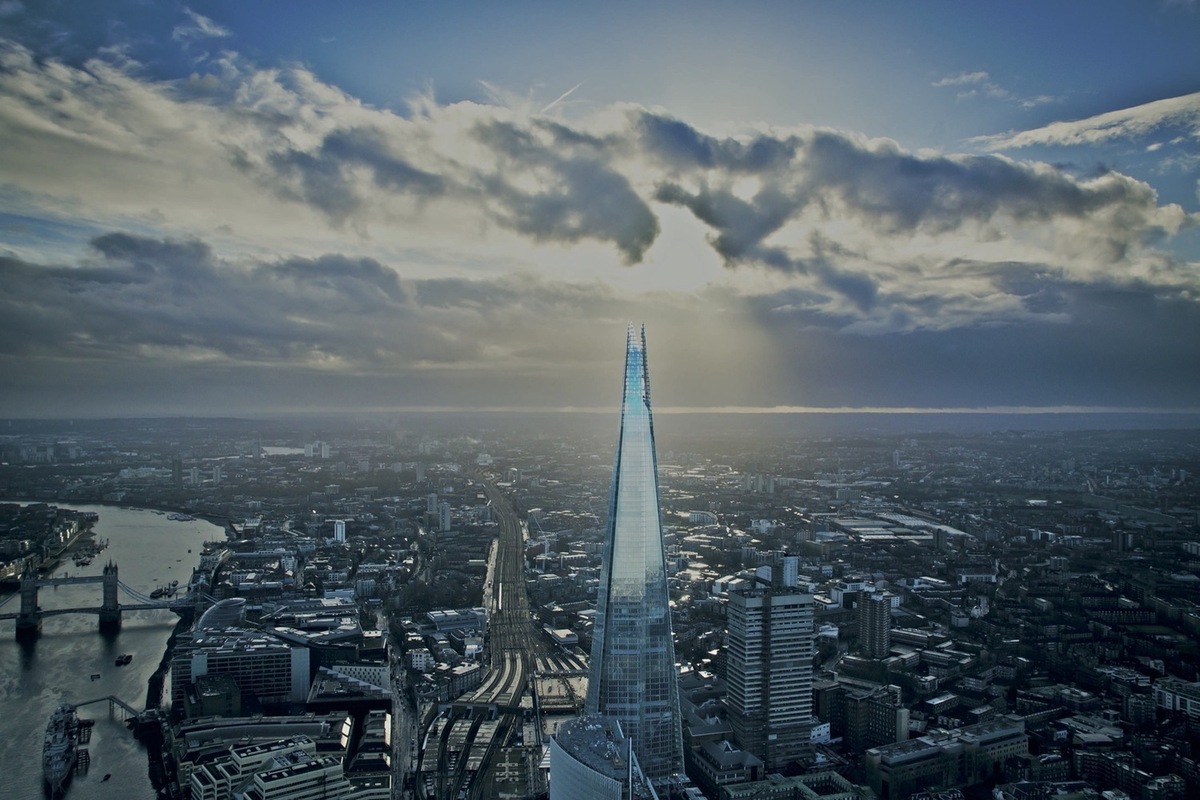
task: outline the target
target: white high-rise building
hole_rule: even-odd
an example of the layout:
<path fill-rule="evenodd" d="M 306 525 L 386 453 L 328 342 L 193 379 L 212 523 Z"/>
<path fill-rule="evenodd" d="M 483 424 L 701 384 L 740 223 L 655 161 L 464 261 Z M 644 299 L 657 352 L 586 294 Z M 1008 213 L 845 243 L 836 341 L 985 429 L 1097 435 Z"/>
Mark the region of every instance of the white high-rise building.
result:
<path fill-rule="evenodd" d="M 344 543 L 346 540 L 346 524 L 345 520 L 334 520 L 334 539 L 336 543 Z"/>
<path fill-rule="evenodd" d="M 451 527 L 451 515 L 449 503 L 443 502 L 438 505 L 439 531 L 449 531 Z"/>
<path fill-rule="evenodd" d="M 740 746 L 760 758 L 769 770 L 780 769 L 795 761 L 805 762 L 811 757 L 813 628 L 814 595 L 784 585 L 785 565 L 775 566 L 775 580 L 730 591 L 727 609 L 727 705 L 731 727 Z"/>

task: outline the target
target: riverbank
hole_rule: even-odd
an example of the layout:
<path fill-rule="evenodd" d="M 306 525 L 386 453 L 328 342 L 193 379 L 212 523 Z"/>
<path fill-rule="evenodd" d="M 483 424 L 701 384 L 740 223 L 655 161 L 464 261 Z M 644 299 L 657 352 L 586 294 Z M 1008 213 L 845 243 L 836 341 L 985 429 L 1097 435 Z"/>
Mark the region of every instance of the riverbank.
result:
<path fill-rule="evenodd" d="M 50 534 L 45 532 L 35 545 L 36 550 L 18 559 L 7 563 L 0 570 L 0 590 L 14 590 L 19 588 L 20 579 L 27 566 L 31 566 L 36 573 L 43 574 L 53 571 L 60 563 L 63 556 L 74 549 L 81 539 L 93 534 L 93 528 L 96 518 L 92 515 L 76 512 L 77 516 L 73 519 L 74 527 L 68 539 L 64 542 L 51 545 L 43 539 Z M 0 505 L 17 505 L 23 508 L 29 505 L 45 505 L 51 508 L 75 511 L 68 507 L 31 500 L 2 500 Z M 41 551 L 42 555 L 38 556 L 36 549 Z"/>
<path fill-rule="evenodd" d="M 159 710 L 155 724 L 146 726 L 139 734 L 146 748 L 148 761 L 148 772 L 153 787 L 160 797 L 175 798 L 179 796 L 179 788 L 177 770 L 173 754 L 167 752 L 166 743 L 169 739 L 166 728 L 170 725 L 169 710 L 162 709 L 165 680 L 169 671 L 179 637 L 190 634 L 195 619 L 193 609 L 183 613 L 167 641 L 166 647 L 158 666 L 147 683 L 146 710 Z"/>
<path fill-rule="evenodd" d="M 13 639 L 13 622 L 0 629 L 0 715 L 6 736 L 0 738 L 0 796 L 8 800 L 45 800 L 39 775 L 31 775 L 28 765 L 40 763 L 40 747 L 46 719 L 60 702 L 82 702 L 109 695 L 122 698 L 141 712 L 144 699 L 166 711 L 169 705 L 170 659 L 184 649 L 192 622 L 165 610 L 127 611 L 118 630 L 99 634 L 94 609 L 101 601 L 99 581 L 42 588 L 38 602 L 47 612 L 76 607 L 83 612 L 46 617 L 42 637 L 26 644 Z M 98 577 L 109 560 L 118 565 L 122 583 L 143 594 L 177 577 L 183 585 L 200 560 L 204 542 L 224 540 L 223 527 L 204 520 L 168 521 L 165 516 L 123 504 L 95 505 L 62 501 L 56 506 L 100 513 L 93 534 L 109 541 L 109 547 L 92 564 L 70 569 L 71 577 Z M 149 763 L 161 761 L 160 726 L 144 725 L 137 740 L 119 718 L 100 715 L 90 743 L 91 769 L 87 775 L 77 775 L 68 796 L 94 800 L 164 800 L 150 777 Z M 123 652 L 135 655 L 131 664 L 116 667 L 114 661 Z"/>
<path fill-rule="evenodd" d="M 38 503 L 50 506 L 65 507 L 84 505 L 147 511 L 159 514 L 180 514 L 208 522 L 224 529 L 232 523 L 231 517 L 181 507 L 153 505 L 127 501 L 119 501 L 95 499 L 48 499 L 37 497 L 10 497 L 0 500 L 0 504 L 5 503 L 27 504 Z"/>

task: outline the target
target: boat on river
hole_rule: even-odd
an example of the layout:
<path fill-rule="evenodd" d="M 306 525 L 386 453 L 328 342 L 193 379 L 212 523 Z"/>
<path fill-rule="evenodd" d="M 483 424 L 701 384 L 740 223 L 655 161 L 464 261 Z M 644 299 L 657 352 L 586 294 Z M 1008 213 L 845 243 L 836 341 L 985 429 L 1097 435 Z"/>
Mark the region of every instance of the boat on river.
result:
<path fill-rule="evenodd" d="M 61 794 L 75 767 L 79 737 L 79 722 L 75 707 L 68 704 L 62 704 L 54 711 L 47 725 L 44 737 L 42 762 L 44 779 L 51 798 Z"/>

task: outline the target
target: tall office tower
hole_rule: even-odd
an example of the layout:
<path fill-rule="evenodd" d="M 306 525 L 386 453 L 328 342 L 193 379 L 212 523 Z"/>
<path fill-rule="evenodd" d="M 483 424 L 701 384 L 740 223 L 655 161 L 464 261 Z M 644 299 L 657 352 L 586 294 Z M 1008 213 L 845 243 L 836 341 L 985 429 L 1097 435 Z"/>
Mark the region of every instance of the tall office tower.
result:
<path fill-rule="evenodd" d="M 891 595 L 885 592 L 865 591 L 860 594 L 859 607 L 859 639 L 863 653 L 870 658 L 877 659 L 887 658 L 890 652 Z"/>
<path fill-rule="evenodd" d="M 644 328 L 639 335 L 631 324 L 628 333 L 621 421 L 614 463 L 596 621 L 594 628 L 586 712 L 614 717 L 629 740 L 645 775 L 656 785 L 664 785 L 683 770 L 681 727 L 663 540 Z"/>
<path fill-rule="evenodd" d="M 730 591 L 727 608 L 726 671 L 728 690 L 725 700 L 730 724 L 739 745 L 762 760 L 768 770 L 782 769 L 792 762 L 806 762 L 811 758 L 812 684 L 814 596 L 784 582 L 785 569 L 783 563 L 773 566 L 771 582 L 756 581 Z"/>
<path fill-rule="evenodd" d="M 346 524 L 345 520 L 334 520 L 334 539 L 336 543 L 344 543 L 346 540 Z"/>

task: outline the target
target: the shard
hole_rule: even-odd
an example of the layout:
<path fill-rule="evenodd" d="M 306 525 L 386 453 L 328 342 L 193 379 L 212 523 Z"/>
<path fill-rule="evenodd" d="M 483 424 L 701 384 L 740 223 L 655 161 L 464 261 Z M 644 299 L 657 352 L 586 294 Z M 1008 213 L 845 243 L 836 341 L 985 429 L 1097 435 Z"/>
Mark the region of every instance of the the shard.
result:
<path fill-rule="evenodd" d="M 620 429 L 615 456 L 596 620 L 593 637 L 586 711 L 616 718 L 628 736 L 645 775 L 656 785 L 663 785 L 683 771 L 681 729 L 662 527 L 644 326 L 640 332 L 629 325 Z"/>

